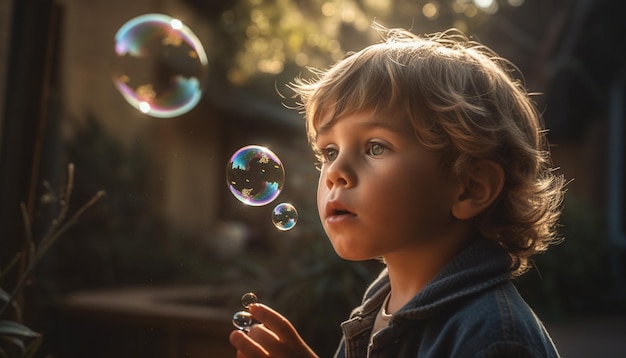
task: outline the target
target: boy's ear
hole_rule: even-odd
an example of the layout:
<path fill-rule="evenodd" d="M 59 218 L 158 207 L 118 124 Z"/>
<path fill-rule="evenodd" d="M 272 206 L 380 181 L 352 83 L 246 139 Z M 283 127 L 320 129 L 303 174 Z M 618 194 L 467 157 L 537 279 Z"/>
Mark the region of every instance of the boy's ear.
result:
<path fill-rule="evenodd" d="M 473 163 L 471 168 L 461 182 L 460 194 L 452 207 L 452 213 L 455 218 L 462 220 L 466 220 L 476 216 L 489 207 L 497 198 L 501 192 L 504 185 L 505 177 L 504 171 L 498 163 L 490 160 L 480 160 Z"/>

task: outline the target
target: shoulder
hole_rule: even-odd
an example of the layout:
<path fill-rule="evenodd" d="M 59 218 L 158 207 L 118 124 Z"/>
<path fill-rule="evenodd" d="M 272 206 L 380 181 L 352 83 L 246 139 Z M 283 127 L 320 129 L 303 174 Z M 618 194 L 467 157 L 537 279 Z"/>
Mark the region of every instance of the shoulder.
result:
<path fill-rule="evenodd" d="M 474 296 L 469 297 L 456 308 L 450 309 L 447 321 L 444 325 L 444 329 L 455 336 L 457 356 L 478 357 L 559 357 L 547 331 L 539 319 L 519 294 L 512 282 L 506 281 Z"/>
<path fill-rule="evenodd" d="M 496 341 L 490 343 L 486 346 L 476 351 L 471 352 L 465 357 L 480 358 L 510 358 L 514 357 L 519 358 L 546 358 L 559 357 L 556 352 L 551 353 L 533 346 L 519 342 L 513 341 Z"/>

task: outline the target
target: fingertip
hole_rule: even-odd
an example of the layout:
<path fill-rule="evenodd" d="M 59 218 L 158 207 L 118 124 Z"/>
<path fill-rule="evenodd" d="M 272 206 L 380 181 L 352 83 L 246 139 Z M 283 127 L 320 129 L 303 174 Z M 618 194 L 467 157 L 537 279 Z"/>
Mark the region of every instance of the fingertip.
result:
<path fill-rule="evenodd" d="M 268 309 L 268 307 L 260 303 L 252 303 L 254 304 L 250 304 L 248 307 L 249 312 L 254 316 L 256 314 L 263 311 L 267 311 Z"/>
<path fill-rule="evenodd" d="M 253 309 L 254 310 L 275 311 L 274 312 L 276 311 L 271 307 L 263 303 L 255 303 L 250 305 Z"/>
<path fill-rule="evenodd" d="M 229 341 L 233 346 L 237 346 L 239 342 L 241 342 L 242 337 L 243 339 L 242 335 L 245 335 L 245 333 L 239 330 L 234 330 L 230 333 L 229 337 Z"/>

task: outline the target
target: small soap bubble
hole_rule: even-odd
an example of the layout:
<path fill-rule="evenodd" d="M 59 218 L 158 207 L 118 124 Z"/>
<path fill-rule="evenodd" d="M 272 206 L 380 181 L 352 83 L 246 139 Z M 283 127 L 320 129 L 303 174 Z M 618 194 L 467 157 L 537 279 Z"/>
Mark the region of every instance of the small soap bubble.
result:
<path fill-rule="evenodd" d="M 233 195 L 244 204 L 252 206 L 260 206 L 265 205 L 273 201 L 280 193 L 283 187 L 285 178 L 284 168 L 278 156 L 266 147 L 254 145 L 249 145 L 240 149 L 233 154 L 228 163 L 226 177 L 228 187 Z"/>
<path fill-rule="evenodd" d="M 282 231 L 286 231 L 291 229 L 297 224 L 298 214 L 296 208 L 292 204 L 288 203 L 281 203 L 274 208 L 272 212 L 272 221 L 275 227 Z"/>
<path fill-rule="evenodd" d="M 248 309 L 250 305 L 258 302 L 258 298 L 257 297 L 254 293 L 250 292 L 245 294 L 244 294 L 241 299 L 242 306 L 247 309 Z"/>
<path fill-rule="evenodd" d="M 251 314 L 249 312 L 245 311 L 238 311 L 240 312 L 236 312 L 233 316 L 232 322 L 235 327 L 240 330 L 247 331 L 249 330 L 253 323 L 253 319 Z"/>
<path fill-rule="evenodd" d="M 162 14 L 147 14 L 130 19 L 117 31 L 114 40 L 113 82 L 118 90 L 129 104 L 143 113 L 158 118 L 169 118 L 181 115 L 194 108 L 201 98 L 206 79 L 208 60 L 202 45 L 194 33 L 179 20 Z"/>

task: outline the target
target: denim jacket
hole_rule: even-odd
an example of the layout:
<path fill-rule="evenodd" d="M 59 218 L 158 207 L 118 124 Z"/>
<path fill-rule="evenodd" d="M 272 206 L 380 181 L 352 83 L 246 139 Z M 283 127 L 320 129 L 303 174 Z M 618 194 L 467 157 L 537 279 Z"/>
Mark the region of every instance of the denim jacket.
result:
<path fill-rule="evenodd" d="M 335 357 L 355 358 L 408 357 L 433 357 L 437 358 L 458 357 L 559 357 L 557 350 L 543 325 L 519 294 L 511 280 L 510 259 L 502 248 L 483 239 L 476 241 L 458 255 L 421 291 L 402 308 L 392 315 L 389 326 L 378 331 L 370 342 L 371 331 L 377 314 L 390 289 L 389 278 L 385 268 L 366 291 L 362 304 L 351 312 L 350 319 L 342 323 L 343 336 Z"/>

